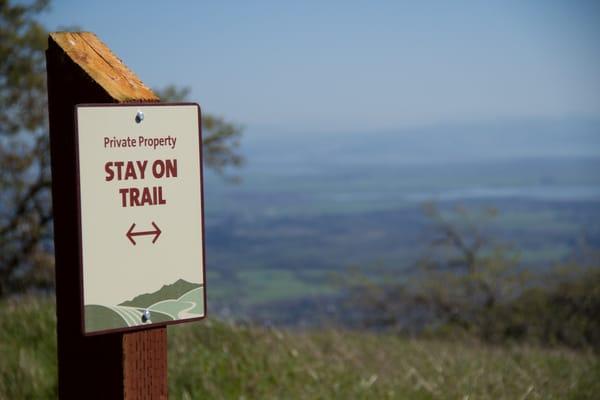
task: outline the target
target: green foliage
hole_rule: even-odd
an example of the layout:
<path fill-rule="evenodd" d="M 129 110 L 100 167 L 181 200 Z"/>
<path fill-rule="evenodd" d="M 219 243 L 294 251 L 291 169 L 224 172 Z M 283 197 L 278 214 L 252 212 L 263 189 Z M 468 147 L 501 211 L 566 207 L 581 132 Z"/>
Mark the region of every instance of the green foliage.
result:
<path fill-rule="evenodd" d="M 242 128 L 225 120 L 221 117 L 202 113 L 203 149 L 204 161 L 205 165 L 225 177 L 226 168 L 231 167 L 240 167 L 243 163 L 244 159 L 238 151 L 242 132 Z M 178 87 L 174 85 L 170 85 L 165 88 L 154 90 L 163 102 L 180 102 L 188 100 L 188 97 L 191 90 L 187 87 Z M 228 176 L 230 180 L 238 181 L 239 178 Z"/>
<path fill-rule="evenodd" d="M 493 240 L 489 229 L 498 213 L 495 209 L 484 209 L 477 212 L 458 206 L 451 210 L 440 210 L 434 203 L 425 203 L 422 209 L 429 222 L 429 244 L 416 264 L 415 273 L 407 282 L 370 282 L 358 284 L 360 297 L 352 299 L 363 311 L 365 324 L 379 328 L 393 327 L 403 330 L 443 325 L 447 322 L 467 327 L 472 325 L 483 326 L 490 322 L 486 311 L 514 297 L 523 287 L 526 276 L 518 267 L 518 254 L 508 246 Z M 408 320 L 406 316 L 412 314 L 416 320 Z"/>
<path fill-rule="evenodd" d="M 577 280 L 565 281 L 560 283 L 554 287 L 546 288 L 533 288 L 527 290 L 514 300 L 506 304 L 499 305 L 490 310 L 487 316 L 490 322 L 484 326 L 472 326 L 473 330 L 479 335 L 486 340 L 495 342 L 509 340 L 528 340 L 551 345 L 560 344 L 575 347 L 584 347 L 591 346 L 600 351 L 600 292 L 600 270 L 594 269 L 583 274 Z"/>
<path fill-rule="evenodd" d="M 427 252 L 419 262 L 422 272 L 417 278 L 418 296 L 430 305 L 440 318 L 447 317 L 455 321 L 461 321 L 465 323 L 473 323 L 473 318 L 481 316 L 480 309 L 489 309 L 515 295 L 522 288 L 526 276 L 518 268 L 518 254 L 505 244 L 494 241 L 489 232 L 489 228 L 499 213 L 496 209 L 491 208 L 475 211 L 458 206 L 450 214 L 441 212 L 433 203 L 424 204 L 424 212 L 433 226 L 433 238 Z M 484 319 L 480 324 L 488 323 Z"/>
<path fill-rule="evenodd" d="M 466 398 L 489 399 L 593 399 L 600 390 L 600 365 L 597 354 L 560 348 L 542 348 L 528 345 L 508 346 L 489 346 L 474 340 L 459 342 L 444 340 L 407 339 L 396 336 L 335 330 L 291 333 L 281 330 L 232 325 L 209 320 L 169 328 L 169 383 L 170 399 L 282 399 L 461 399 Z M 51 399 L 57 396 L 56 375 L 56 345 L 54 307 L 49 299 L 23 298 L 19 301 L 0 302 L 0 399 Z"/>
<path fill-rule="evenodd" d="M 489 307 L 471 307 L 467 310 L 469 317 L 462 317 L 460 308 L 452 309 L 452 315 L 459 314 L 458 319 L 443 315 L 429 318 L 418 333 L 426 337 L 439 338 L 462 338 L 476 337 L 488 343 L 507 345 L 514 343 L 525 343 L 548 346 L 566 346 L 574 348 L 600 350 L 600 275 L 598 267 L 581 271 L 574 276 L 557 278 L 558 282 L 552 283 L 552 276 L 546 277 L 542 282 L 525 289 L 515 297 L 495 304 Z M 399 315 L 410 316 L 411 310 L 424 313 L 420 299 L 403 286 L 388 290 L 380 285 L 364 286 L 361 293 L 364 297 L 357 307 L 363 307 L 368 304 L 365 320 L 369 326 L 381 328 L 392 327 L 403 333 L 408 333 L 413 326 L 398 324 Z M 445 285 L 454 285 L 453 281 L 445 281 Z"/>
<path fill-rule="evenodd" d="M 45 104 L 46 100 L 45 87 L 44 50 L 46 46 L 47 32 L 33 17 L 47 7 L 48 0 L 39 0 L 32 3 L 25 3 L 21 2 L 14 4 L 7 0 L 0 0 L 0 7 L 0 72 L 0 131 L 3 136 L 9 134 L 14 135 L 19 133 L 23 130 L 30 131 L 36 131 L 43 127 L 46 117 Z"/>
<path fill-rule="evenodd" d="M 46 123 L 47 123 L 44 52 L 47 35 L 45 29 L 35 20 L 35 16 L 46 8 L 47 1 L 37 1 L 33 3 L 13 2 L 4 0 L 0 4 L 0 190 L 2 194 L 0 202 L 0 297 L 10 292 L 19 291 L 27 287 L 48 287 L 52 285 L 53 260 L 42 246 L 43 240 L 50 237 L 50 223 L 52 216 L 50 194 L 49 146 Z"/>
<path fill-rule="evenodd" d="M 451 212 L 443 212 L 432 205 L 426 205 L 425 210 L 432 224 L 433 238 L 424 257 L 420 260 L 418 272 L 409 281 L 400 283 L 376 282 L 364 278 L 354 279 L 355 286 L 351 293 L 359 293 L 351 297 L 351 306 L 363 325 L 372 328 L 392 330 L 404 333 L 426 333 L 435 337 L 460 336 L 475 336 L 487 342 L 502 343 L 514 341 L 551 345 L 559 344 L 579 348 L 590 347 L 599 350 L 600 346 L 600 275 L 597 253 L 587 248 L 585 260 L 594 259 L 595 265 L 585 261 L 586 269 L 574 262 L 566 266 L 566 272 L 535 276 L 526 274 L 519 266 L 517 253 L 506 246 L 496 243 L 489 234 L 496 213 L 493 209 L 478 213 L 468 212 L 460 207 Z"/>
<path fill-rule="evenodd" d="M 457 209 L 458 218 L 453 221 L 443 216 L 433 206 L 427 211 L 441 233 L 442 240 L 434 243 L 449 246 L 456 256 L 444 253 L 443 264 L 426 265 L 434 272 L 418 277 L 423 283 L 417 295 L 437 309 L 438 325 L 432 330 L 446 333 L 457 329 L 466 331 L 490 342 L 498 342 L 519 340 L 541 343 L 548 345 L 560 344 L 575 347 L 592 347 L 600 350 L 600 286 L 600 272 L 595 265 L 585 270 L 574 263 L 568 266 L 569 274 L 550 274 L 534 279 L 518 268 L 518 258 L 505 247 L 496 245 L 481 232 L 482 228 L 490 225 L 489 218 L 496 215 L 495 210 L 484 214 L 487 218 L 477 224 L 471 221 L 471 214 Z"/>

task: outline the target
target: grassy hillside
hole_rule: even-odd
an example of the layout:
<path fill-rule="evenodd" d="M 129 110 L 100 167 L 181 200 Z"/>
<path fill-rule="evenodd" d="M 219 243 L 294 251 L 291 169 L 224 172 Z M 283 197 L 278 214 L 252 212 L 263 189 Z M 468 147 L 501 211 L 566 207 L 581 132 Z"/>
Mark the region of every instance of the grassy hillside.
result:
<path fill-rule="evenodd" d="M 275 399 L 512 399 L 592 399 L 600 390 L 600 359 L 592 351 L 575 351 L 562 348 L 545 348 L 526 346 L 501 347 L 484 345 L 476 341 L 412 340 L 395 336 L 328 330 L 309 332 L 286 332 L 274 329 L 236 326 L 209 320 L 204 322 L 169 328 L 169 369 L 170 398 L 175 399 Z M 56 397 L 55 334 L 54 306 L 49 299 L 28 298 L 0 304 L 0 399 L 43 399 Z"/>

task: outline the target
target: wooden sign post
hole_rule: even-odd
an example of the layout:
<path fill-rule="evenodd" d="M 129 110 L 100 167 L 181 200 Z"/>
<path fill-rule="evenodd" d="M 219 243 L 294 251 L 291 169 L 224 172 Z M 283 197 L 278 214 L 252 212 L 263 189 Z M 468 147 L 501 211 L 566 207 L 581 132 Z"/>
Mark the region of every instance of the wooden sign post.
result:
<path fill-rule="evenodd" d="M 48 86 L 53 188 L 54 236 L 56 263 L 56 295 L 59 384 L 59 398 L 67 399 L 166 399 L 168 395 L 167 380 L 167 343 L 166 328 L 162 326 L 141 331 L 93 336 L 82 335 L 81 285 L 82 279 L 80 268 L 82 254 L 78 243 L 80 224 L 78 213 L 78 183 L 76 153 L 76 131 L 74 109 L 77 104 L 98 103 L 158 102 L 158 97 L 147 87 L 92 33 L 51 33 L 46 54 Z"/>

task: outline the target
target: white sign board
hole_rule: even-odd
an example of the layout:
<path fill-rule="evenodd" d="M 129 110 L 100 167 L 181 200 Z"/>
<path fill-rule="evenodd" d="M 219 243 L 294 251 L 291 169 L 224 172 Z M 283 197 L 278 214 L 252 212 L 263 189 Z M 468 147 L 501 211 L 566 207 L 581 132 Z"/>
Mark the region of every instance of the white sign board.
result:
<path fill-rule="evenodd" d="M 200 110 L 198 104 L 148 104 L 76 105 L 80 221 L 83 327 L 84 334 L 95 334 L 110 331 L 134 329 L 141 326 L 157 324 L 161 325 L 203 318 L 206 313 L 205 288 L 201 137 Z"/>

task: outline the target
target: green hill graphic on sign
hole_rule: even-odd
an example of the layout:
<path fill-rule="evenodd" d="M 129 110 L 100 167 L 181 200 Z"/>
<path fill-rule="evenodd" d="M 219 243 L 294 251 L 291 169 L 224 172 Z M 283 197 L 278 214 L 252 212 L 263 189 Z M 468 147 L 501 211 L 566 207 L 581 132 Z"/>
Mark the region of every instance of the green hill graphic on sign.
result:
<path fill-rule="evenodd" d="M 91 332 L 137 326 L 183 319 L 204 317 L 204 289 L 202 285 L 188 282 L 180 279 L 172 284 L 164 286 L 156 292 L 139 295 L 118 305 L 85 305 L 85 332 Z M 146 320 L 143 316 L 147 309 L 150 314 L 150 319 Z"/>
<path fill-rule="evenodd" d="M 121 306 L 125 306 L 147 308 L 156 303 L 165 300 L 176 299 L 182 296 L 182 295 L 200 287 L 202 285 L 188 282 L 182 279 L 180 279 L 170 285 L 166 285 L 154 293 L 144 294 L 137 296 L 133 299 L 120 304 Z"/>

